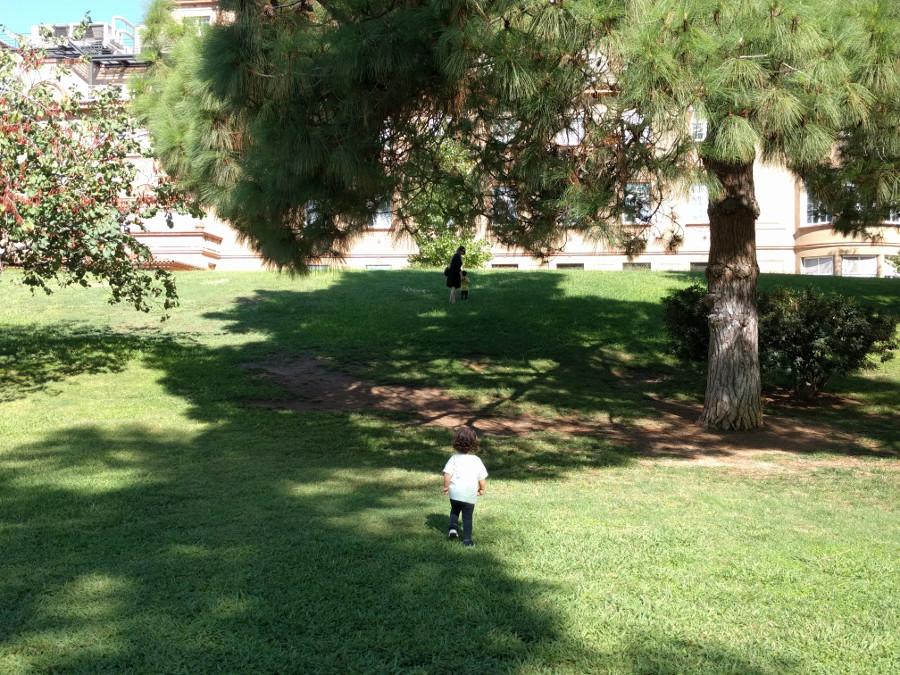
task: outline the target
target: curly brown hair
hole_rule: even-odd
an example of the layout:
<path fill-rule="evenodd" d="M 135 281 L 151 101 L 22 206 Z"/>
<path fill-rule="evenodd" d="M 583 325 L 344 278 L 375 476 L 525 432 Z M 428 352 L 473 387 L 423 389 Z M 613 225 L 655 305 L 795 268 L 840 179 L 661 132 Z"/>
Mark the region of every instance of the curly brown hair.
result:
<path fill-rule="evenodd" d="M 464 426 L 457 429 L 451 446 L 458 452 L 465 454 L 476 451 L 479 446 L 479 440 L 474 430 L 469 427 Z"/>

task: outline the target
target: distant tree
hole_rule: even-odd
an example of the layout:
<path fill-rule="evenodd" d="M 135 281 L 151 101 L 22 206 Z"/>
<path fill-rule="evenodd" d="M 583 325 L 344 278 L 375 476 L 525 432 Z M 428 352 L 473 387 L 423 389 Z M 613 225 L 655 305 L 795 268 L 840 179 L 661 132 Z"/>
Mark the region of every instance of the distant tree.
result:
<path fill-rule="evenodd" d="M 178 304 L 174 278 L 166 271 L 151 268 L 151 252 L 127 232 L 130 227 L 140 226 L 144 218 L 184 205 L 174 184 L 157 176 L 137 178 L 137 169 L 129 157 L 143 152 L 135 124 L 121 100 L 121 91 L 115 86 L 95 92 L 89 100 L 64 86 L 67 69 L 62 63 L 51 69 L 45 51 L 31 47 L 25 40 L 18 51 L 0 50 L 0 267 L 11 265 L 22 268 L 25 284 L 51 292 L 51 285 L 89 284 L 92 279 L 108 283 L 112 302 L 124 301 L 145 312 L 160 300 L 165 310 Z"/>
<path fill-rule="evenodd" d="M 469 270 L 479 268 L 492 258 L 490 241 L 477 237 L 477 219 L 480 213 L 467 199 L 471 187 L 466 184 L 472 167 L 467 165 L 464 153 L 452 143 L 444 143 L 443 148 L 444 154 L 439 159 L 445 180 L 423 185 L 416 192 L 400 203 L 398 210 L 399 230 L 412 236 L 418 248 L 418 252 L 408 257 L 410 265 L 416 267 L 445 267 L 460 245 L 466 248 L 465 265 Z"/>
<path fill-rule="evenodd" d="M 459 204 L 490 217 L 492 239 L 545 257 L 561 249 L 570 230 L 608 240 L 631 254 L 640 254 L 649 227 L 672 221 L 671 242 L 678 245 L 677 217 L 663 210 L 668 197 L 698 183 L 709 191 L 710 257 L 707 265 L 710 342 L 707 390 L 701 426 L 744 430 L 762 425 L 756 282 L 755 222 L 760 214 L 752 172 L 756 159 L 783 164 L 807 181 L 811 196 L 836 212 L 835 226 L 845 231 L 863 230 L 892 209 L 900 196 L 900 5 L 893 0 L 617 0 L 608 3 L 544 0 L 430 0 L 408 3 L 379 0 L 274 3 L 222 0 L 219 8 L 233 12 L 234 21 L 213 28 L 205 40 L 195 88 L 181 90 L 201 107 L 215 101 L 219 125 L 197 126 L 199 145 L 177 144 L 165 168 L 196 189 L 276 264 L 301 267 L 321 251 L 342 251 L 362 232 L 378 201 L 397 194 L 402 204 L 436 184 L 457 192 Z M 450 172 L 441 160 L 449 145 L 465 154 L 468 173 Z M 309 202 L 316 203 L 316 219 L 305 218 Z M 190 156 L 201 149 L 202 167 Z"/>
<path fill-rule="evenodd" d="M 426 225 L 419 228 L 414 236 L 418 249 L 418 253 L 408 256 L 408 261 L 412 267 L 418 267 L 429 268 L 446 266 L 459 246 L 466 247 L 466 252 L 464 264 L 465 269 L 475 269 L 483 267 L 485 263 L 491 259 L 490 244 L 484 239 L 478 239 L 470 232 L 462 232 L 451 223 L 430 227 Z"/>

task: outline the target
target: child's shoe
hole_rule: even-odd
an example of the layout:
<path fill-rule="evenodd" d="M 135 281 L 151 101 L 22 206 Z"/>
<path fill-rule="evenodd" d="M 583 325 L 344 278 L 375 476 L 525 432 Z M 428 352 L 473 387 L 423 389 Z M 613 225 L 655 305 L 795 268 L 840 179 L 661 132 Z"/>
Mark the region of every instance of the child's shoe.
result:
<path fill-rule="evenodd" d="M 475 545 L 473 541 L 469 540 L 465 540 L 464 542 L 463 540 L 463 546 L 468 547 L 474 547 Z"/>
<path fill-rule="evenodd" d="M 448 539 L 451 540 L 456 540 L 458 537 L 458 531 L 455 529 L 450 529 L 448 533 Z"/>

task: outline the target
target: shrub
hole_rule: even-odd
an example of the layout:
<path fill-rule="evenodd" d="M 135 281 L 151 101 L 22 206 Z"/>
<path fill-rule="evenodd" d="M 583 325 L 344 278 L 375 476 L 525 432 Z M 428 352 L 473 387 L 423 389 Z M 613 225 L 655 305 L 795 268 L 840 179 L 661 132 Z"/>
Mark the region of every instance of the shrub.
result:
<path fill-rule="evenodd" d="M 465 231 L 457 231 L 449 226 L 442 229 L 422 229 L 413 236 L 419 248 L 419 253 L 408 256 L 408 261 L 411 267 L 420 268 L 444 267 L 449 264 L 451 258 L 459 246 L 464 246 L 466 250 L 464 269 L 474 269 L 483 267 L 485 263 L 491 259 L 490 244 L 484 239 L 475 239 L 474 235 Z"/>
<path fill-rule="evenodd" d="M 881 355 L 883 361 L 893 356 L 889 351 L 897 345 L 895 334 L 898 318 L 861 305 L 854 299 L 839 295 L 827 295 L 809 286 L 803 292 L 779 287 L 759 299 L 760 329 L 760 362 L 764 372 L 784 373 L 791 379 L 794 396 L 808 400 L 814 399 L 833 376 L 847 375 L 869 365 L 868 355 Z"/>
<path fill-rule="evenodd" d="M 685 361 L 705 361 L 708 355 L 709 335 L 708 321 L 709 309 L 706 303 L 707 288 L 697 281 L 690 286 L 674 292 L 662 299 L 664 326 L 669 339 L 667 348 L 668 352 Z"/>
<path fill-rule="evenodd" d="M 870 355 L 879 355 L 883 361 L 892 357 L 891 350 L 898 346 L 895 335 L 898 318 L 861 305 L 854 299 L 838 295 L 828 295 L 809 287 L 802 291 L 780 288 L 759 298 L 759 348 L 761 368 L 764 373 L 785 375 L 790 378 L 794 395 L 805 400 L 814 399 L 833 376 L 846 375 L 868 366 Z M 708 309 L 705 303 L 706 289 L 702 284 L 696 283 L 663 298 L 663 319 L 669 342 L 668 351 L 686 361 L 704 361 L 707 356 L 709 338 Z"/>

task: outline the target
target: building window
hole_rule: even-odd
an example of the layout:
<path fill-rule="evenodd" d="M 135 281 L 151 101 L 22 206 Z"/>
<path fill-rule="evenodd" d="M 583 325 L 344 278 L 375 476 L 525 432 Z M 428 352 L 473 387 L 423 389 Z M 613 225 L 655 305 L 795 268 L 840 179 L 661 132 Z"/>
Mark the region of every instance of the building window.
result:
<path fill-rule="evenodd" d="M 510 222 L 518 220 L 518 214 L 514 194 L 511 188 L 507 186 L 497 185 L 492 189 L 492 214 L 495 220 L 502 222 Z"/>
<path fill-rule="evenodd" d="M 519 121 L 511 118 L 502 118 L 493 122 L 491 133 L 493 140 L 501 144 L 506 145 L 512 141 L 520 125 Z"/>
<path fill-rule="evenodd" d="M 812 226 L 816 225 L 831 224 L 833 221 L 833 214 L 829 213 L 825 207 L 819 202 L 811 197 L 807 189 L 804 192 L 806 207 L 806 225 Z"/>
<path fill-rule="evenodd" d="M 310 272 L 326 272 L 330 270 L 330 266 L 326 264 L 315 264 L 307 266 Z"/>
<path fill-rule="evenodd" d="M 491 264 L 491 269 L 518 269 L 519 265 L 517 264 Z"/>
<path fill-rule="evenodd" d="M 802 275 L 830 276 L 834 276 L 834 264 L 833 257 L 829 256 L 827 257 L 814 257 L 802 258 Z"/>
<path fill-rule="evenodd" d="M 585 137 L 585 123 L 583 114 L 577 114 L 565 128 L 558 132 L 555 138 L 556 145 L 573 147 L 581 144 Z"/>
<path fill-rule="evenodd" d="M 877 256 L 842 256 L 841 263 L 841 276 L 848 277 L 877 277 Z"/>
<path fill-rule="evenodd" d="M 207 16 L 191 16 L 182 18 L 185 26 L 192 29 L 199 35 L 201 35 L 204 29 L 211 25 L 211 17 Z"/>
<path fill-rule="evenodd" d="M 883 267 L 882 276 L 889 278 L 895 278 L 900 276 L 900 267 L 894 265 L 888 258 L 886 255 L 883 263 Z"/>
<path fill-rule="evenodd" d="M 307 228 L 314 223 L 319 217 L 317 202 L 311 201 L 305 204 L 304 209 L 304 224 Z"/>
<path fill-rule="evenodd" d="M 649 222 L 651 214 L 650 193 L 650 185 L 647 183 L 629 183 L 626 185 L 623 203 L 624 209 L 623 218 L 623 222 L 627 224 L 645 224 Z"/>
<path fill-rule="evenodd" d="M 702 142 L 706 140 L 708 133 L 708 124 L 706 119 L 697 115 L 696 113 L 692 112 L 690 122 L 690 134 L 692 139 L 697 142 Z"/>
<path fill-rule="evenodd" d="M 651 270 L 651 263 L 647 262 L 625 262 L 621 264 L 623 270 Z"/>
<path fill-rule="evenodd" d="M 375 213 L 370 218 L 368 225 L 368 229 L 373 230 L 390 230 L 392 223 L 392 204 L 390 199 L 385 199 L 378 203 Z"/>
<path fill-rule="evenodd" d="M 693 223 L 702 223 L 704 224 L 709 222 L 708 212 L 709 202 L 708 188 L 704 185 L 700 184 L 695 184 L 690 187 L 689 196 L 689 205 L 688 222 Z"/>
<path fill-rule="evenodd" d="M 690 262 L 690 271 L 704 271 L 707 269 L 708 263 L 706 262 Z"/>
<path fill-rule="evenodd" d="M 584 270 L 584 263 L 557 263 L 556 268 L 559 269 L 575 269 Z"/>
<path fill-rule="evenodd" d="M 650 125 L 646 123 L 644 117 L 637 110 L 629 110 L 624 112 L 622 116 L 623 126 L 623 139 L 626 144 L 631 144 L 637 138 L 640 143 L 649 143 L 652 139 Z"/>
<path fill-rule="evenodd" d="M 389 265 L 371 264 L 373 265 L 366 265 L 366 269 L 369 270 L 380 271 L 387 270 L 391 270 L 393 266 Z"/>

